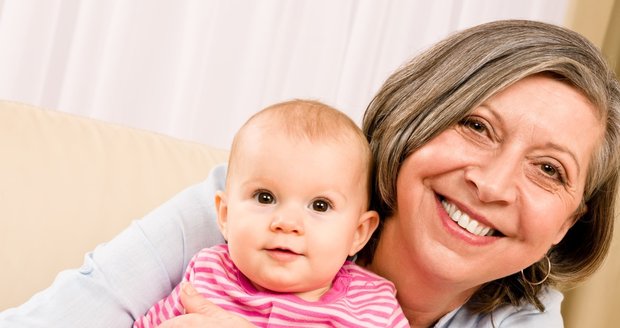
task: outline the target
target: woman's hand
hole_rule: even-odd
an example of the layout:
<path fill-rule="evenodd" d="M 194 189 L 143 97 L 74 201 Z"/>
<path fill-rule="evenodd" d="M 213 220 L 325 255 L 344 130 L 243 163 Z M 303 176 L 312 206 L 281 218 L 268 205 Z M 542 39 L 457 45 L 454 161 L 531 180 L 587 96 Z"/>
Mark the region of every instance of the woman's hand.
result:
<path fill-rule="evenodd" d="M 179 316 L 164 322 L 158 327 L 166 328 L 185 327 L 242 327 L 256 327 L 247 320 L 237 315 L 230 313 L 201 296 L 190 283 L 184 283 L 180 295 L 180 299 L 186 311 L 185 315 Z"/>

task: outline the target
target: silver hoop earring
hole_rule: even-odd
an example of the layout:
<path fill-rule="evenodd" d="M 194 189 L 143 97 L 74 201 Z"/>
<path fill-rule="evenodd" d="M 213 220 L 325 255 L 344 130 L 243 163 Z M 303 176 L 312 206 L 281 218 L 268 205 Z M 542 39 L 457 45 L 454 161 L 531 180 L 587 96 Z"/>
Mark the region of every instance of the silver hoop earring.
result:
<path fill-rule="evenodd" d="M 523 268 L 521 271 L 522 279 L 527 283 L 532 286 L 535 286 L 543 284 L 546 281 L 550 274 L 551 270 L 551 263 L 549 258 L 545 253 L 545 257 L 544 257 L 547 261 L 547 268 L 548 266 L 547 272 L 545 276 L 541 281 L 537 282 L 532 282 L 527 279 L 523 271 Z"/>

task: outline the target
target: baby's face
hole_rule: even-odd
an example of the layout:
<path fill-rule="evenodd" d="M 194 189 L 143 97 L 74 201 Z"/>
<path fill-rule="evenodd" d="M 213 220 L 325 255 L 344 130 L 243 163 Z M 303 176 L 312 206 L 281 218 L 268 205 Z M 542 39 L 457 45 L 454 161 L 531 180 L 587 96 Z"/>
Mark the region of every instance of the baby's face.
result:
<path fill-rule="evenodd" d="M 327 139 L 310 141 L 306 138 L 294 138 L 280 132 L 266 134 L 257 133 L 244 138 L 228 178 L 228 189 L 222 199 L 219 210 L 222 229 L 228 243 L 232 259 L 243 273 L 251 280 L 258 289 L 297 293 L 301 298 L 312 299 L 317 298 L 329 288 L 333 278 L 348 256 L 360 250 L 358 229 L 361 219 L 367 212 L 366 161 L 357 144 Z"/>

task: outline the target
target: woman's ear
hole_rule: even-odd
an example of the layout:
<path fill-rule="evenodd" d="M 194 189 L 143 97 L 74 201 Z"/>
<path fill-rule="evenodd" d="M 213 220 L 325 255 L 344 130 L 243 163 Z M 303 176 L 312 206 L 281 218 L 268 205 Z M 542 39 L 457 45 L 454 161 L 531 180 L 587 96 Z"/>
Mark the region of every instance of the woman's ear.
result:
<path fill-rule="evenodd" d="M 556 245 L 561 242 L 564 237 L 570 228 L 576 223 L 576 219 L 571 217 L 572 218 L 567 219 L 560 228 L 555 237 L 552 243 L 554 245 Z"/>
<path fill-rule="evenodd" d="M 360 216 L 349 253 L 349 256 L 353 256 L 364 247 L 378 226 L 379 222 L 379 214 L 375 211 L 367 211 Z"/>
<path fill-rule="evenodd" d="M 222 191 L 217 191 L 215 197 L 215 204 L 217 215 L 217 222 L 221 232 L 226 241 L 227 239 L 227 201 L 226 194 Z"/>
<path fill-rule="evenodd" d="M 586 213 L 588 208 L 586 204 L 582 202 L 579 206 L 575 212 L 570 218 L 565 221 L 556 235 L 552 243 L 554 246 L 561 242 L 564 237 L 570 228 Z"/>

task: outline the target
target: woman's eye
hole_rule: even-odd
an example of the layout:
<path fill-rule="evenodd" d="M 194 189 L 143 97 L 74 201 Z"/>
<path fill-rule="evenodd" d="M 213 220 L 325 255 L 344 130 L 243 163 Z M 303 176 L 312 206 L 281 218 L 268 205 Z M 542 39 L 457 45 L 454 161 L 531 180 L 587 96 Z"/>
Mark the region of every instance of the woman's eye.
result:
<path fill-rule="evenodd" d="M 264 204 L 272 204 L 275 202 L 275 198 L 271 193 L 263 191 L 259 192 L 257 192 L 254 196 L 254 197 L 259 203 Z"/>
<path fill-rule="evenodd" d="M 465 120 L 464 120 L 462 124 L 467 127 L 476 132 L 482 134 L 486 132 L 487 128 L 485 124 L 479 121 L 474 119 L 469 118 Z"/>
<path fill-rule="evenodd" d="M 552 164 L 546 163 L 542 163 L 539 167 L 542 172 L 546 175 L 557 180 L 561 183 L 565 183 L 565 178 L 563 173 L 561 169 L 559 167 Z"/>
<path fill-rule="evenodd" d="M 314 200 L 311 205 L 312 209 L 313 210 L 319 212 L 324 212 L 328 211 L 331 207 L 331 206 L 328 201 L 322 200 Z"/>
<path fill-rule="evenodd" d="M 553 166 L 549 164 L 542 164 L 541 166 L 541 170 L 546 174 L 550 176 L 555 176 L 557 173 L 557 169 Z"/>

